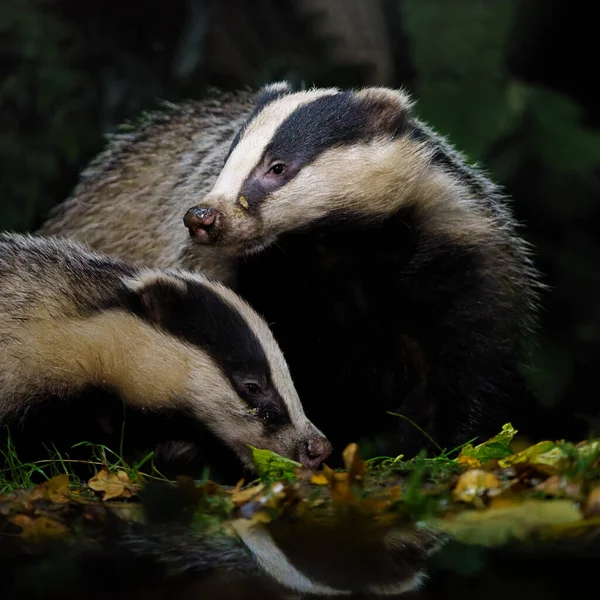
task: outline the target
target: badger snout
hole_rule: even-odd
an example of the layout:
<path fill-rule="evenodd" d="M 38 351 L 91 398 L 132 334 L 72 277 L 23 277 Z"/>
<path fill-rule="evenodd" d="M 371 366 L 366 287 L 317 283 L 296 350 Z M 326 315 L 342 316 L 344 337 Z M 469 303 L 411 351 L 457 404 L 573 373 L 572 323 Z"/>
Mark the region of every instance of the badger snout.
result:
<path fill-rule="evenodd" d="M 304 466 L 308 468 L 316 468 L 325 460 L 329 457 L 332 451 L 332 445 L 325 437 L 319 436 L 317 437 L 311 437 L 301 442 L 298 449 L 298 461 Z"/>
<path fill-rule="evenodd" d="M 202 245 L 214 245 L 217 241 L 222 231 L 223 223 L 223 217 L 221 212 L 214 208 L 198 206 L 194 206 L 187 211 L 183 219 L 184 225 L 188 228 L 190 235 L 195 242 Z"/>

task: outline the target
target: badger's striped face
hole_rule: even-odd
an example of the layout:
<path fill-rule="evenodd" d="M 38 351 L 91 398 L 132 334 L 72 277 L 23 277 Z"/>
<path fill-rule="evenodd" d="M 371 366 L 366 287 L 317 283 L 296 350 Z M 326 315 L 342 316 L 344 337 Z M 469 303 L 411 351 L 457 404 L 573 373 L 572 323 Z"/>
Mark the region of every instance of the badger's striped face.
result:
<path fill-rule="evenodd" d="M 408 117 L 409 101 L 401 92 L 380 88 L 370 88 L 359 91 L 339 91 L 335 89 L 319 89 L 290 93 L 285 84 L 275 84 L 264 89 L 253 114 L 234 140 L 222 171 L 211 192 L 200 205 L 188 211 L 185 221 L 193 238 L 199 243 L 229 246 L 242 253 L 255 251 L 272 243 L 281 233 L 309 227 L 324 217 L 338 214 L 346 218 L 377 218 L 378 214 L 388 214 L 408 197 L 415 180 L 419 178 L 427 164 L 423 159 L 423 146 L 411 137 L 411 122 Z"/>
<path fill-rule="evenodd" d="M 179 342 L 181 359 L 178 363 L 179 381 L 175 382 L 174 402 L 188 409 L 234 450 L 245 464 L 250 466 L 251 452 L 248 445 L 271 450 L 310 467 L 319 465 L 330 453 L 331 447 L 324 435 L 308 420 L 294 386 L 285 360 L 268 326 L 250 307 L 228 288 L 198 275 L 175 271 L 164 276 L 150 271 L 146 277 L 137 276 L 133 285 L 134 296 L 128 301 L 133 311 Z"/>

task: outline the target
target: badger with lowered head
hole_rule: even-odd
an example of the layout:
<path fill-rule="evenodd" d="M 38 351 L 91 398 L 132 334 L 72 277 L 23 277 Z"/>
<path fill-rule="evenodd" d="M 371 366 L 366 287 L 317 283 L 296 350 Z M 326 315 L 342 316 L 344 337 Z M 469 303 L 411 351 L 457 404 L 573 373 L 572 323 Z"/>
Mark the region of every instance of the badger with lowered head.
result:
<path fill-rule="evenodd" d="M 70 200 L 57 210 L 41 231 L 67 233 L 136 260 L 170 260 L 197 268 L 208 265 L 217 276 L 237 278 L 236 290 L 271 324 L 308 411 L 315 413 L 337 447 L 365 436 L 378 437 L 381 452 L 413 452 L 425 441 L 417 429 L 387 412 L 400 412 L 425 430 L 442 446 L 454 446 L 474 436 L 490 436 L 508 419 L 518 420 L 526 393 L 518 367 L 534 325 L 539 283 L 529 252 L 500 189 L 413 114 L 413 106 L 404 92 L 382 88 L 356 90 L 314 89 L 294 93 L 284 82 L 265 87 L 256 99 L 237 96 L 223 106 L 193 102 L 129 139 L 120 137 L 90 168 Z M 234 126 L 245 118 L 225 155 L 224 165 L 214 184 L 216 158 L 223 155 Z M 198 247 L 192 249 L 175 222 L 178 210 Z M 108 223 L 114 223 L 125 243 L 100 235 Z"/>
<path fill-rule="evenodd" d="M 201 424 L 236 455 L 248 467 L 252 467 L 250 445 L 271 450 L 309 466 L 317 466 L 330 452 L 330 443 L 305 415 L 283 356 L 267 325 L 248 305 L 222 284 L 210 281 L 199 273 L 143 268 L 95 253 L 73 241 L 14 234 L 1 234 L 0 245 L 0 424 L 18 424 L 21 418 L 25 434 L 29 416 L 53 401 L 69 402 L 73 416 L 86 402 L 101 402 L 115 395 L 132 407 L 148 412 L 176 411 Z M 70 418 L 65 425 L 79 435 L 81 424 Z M 43 442 L 49 444 L 54 441 L 52 430 L 45 430 Z"/>

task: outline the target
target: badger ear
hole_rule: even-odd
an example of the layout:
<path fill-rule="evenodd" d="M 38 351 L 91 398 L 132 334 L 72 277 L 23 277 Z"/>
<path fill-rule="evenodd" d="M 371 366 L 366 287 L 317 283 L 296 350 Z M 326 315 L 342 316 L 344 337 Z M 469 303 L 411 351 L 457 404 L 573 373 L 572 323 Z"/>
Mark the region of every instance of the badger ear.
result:
<path fill-rule="evenodd" d="M 263 109 L 266 105 L 283 96 L 292 92 L 292 87 L 290 83 L 286 81 L 282 81 L 280 82 L 276 82 L 263 86 L 260 91 L 256 101 L 256 105 L 255 109 L 257 112 Z"/>
<path fill-rule="evenodd" d="M 404 91 L 381 87 L 369 87 L 356 92 L 356 97 L 368 115 L 370 124 L 375 131 L 396 136 L 402 133 L 407 124 L 408 114 L 413 104 L 408 94 Z"/>
<path fill-rule="evenodd" d="M 127 282 L 127 289 L 124 294 L 124 302 L 128 309 L 142 319 L 157 324 L 162 324 L 167 316 L 174 314 L 173 308 L 186 296 L 188 290 L 185 282 L 176 277 L 161 273 L 146 273 Z"/>

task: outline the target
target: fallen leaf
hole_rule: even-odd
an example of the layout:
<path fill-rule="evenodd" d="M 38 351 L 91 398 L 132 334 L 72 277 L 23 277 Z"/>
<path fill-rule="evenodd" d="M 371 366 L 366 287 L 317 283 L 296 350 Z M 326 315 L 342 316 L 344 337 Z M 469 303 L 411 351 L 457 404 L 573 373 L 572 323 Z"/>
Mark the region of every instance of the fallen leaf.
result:
<path fill-rule="evenodd" d="M 350 480 L 361 479 L 366 474 L 367 470 L 365 461 L 360 458 L 358 446 L 356 443 L 350 443 L 344 450 L 342 454 L 344 464 Z"/>
<path fill-rule="evenodd" d="M 497 477 L 492 473 L 479 469 L 472 469 L 462 474 L 452 492 L 453 496 L 460 501 L 469 503 L 474 501 L 477 498 L 493 490 L 499 490 L 500 483 Z"/>
<path fill-rule="evenodd" d="M 21 536 L 25 538 L 34 539 L 40 539 L 46 537 L 57 537 L 69 534 L 69 529 L 60 523 L 49 518 L 43 515 L 35 518 L 22 514 L 17 514 L 9 520 L 18 526 L 22 529 Z"/>
<path fill-rule="evenodd" d="M 467 454 L 463 454 L 461 453 L 457 459 L 457 463 L 465 466 L 470 469 L 477 468 L 481 466 L 481 461 L 474 457 Z"/>
<path fill-rule="evenodd" d="M 488 508 L 491 510 L 496 510 L 516 506 L 520 503 L 516 499 L 503 497 L 502 496 L 491 497 Z"/>
<path fill-rule="evenodd" d="M 232 502 L 238 506 L 241 506 L 246 503 L 253 499 L 257 496 L 265 489 L 265 485 L 263 483 L 259 483 L 255 485 L 245 489 L 236 489 L 232 490 L 231 496 Z"/>
<path fill-rule="evenodd" d="M 335 474 L 335 471 L 326 465 L 324 463 L 322 470 L 322 475 L 326 478 L 328 482 L 332 482 L 334 478 Z"/>
<path fill-rule="evenodd" d="M 328 485 L 329 481 L 328 480 L 323 473 L 319 473 L 317 474 L 313 474 L 311 477 L 310 482 L 316 485 Z"/>
<path fill-rule="evenodd" d="M 88 481 L 88 486 L 95 491 L 103 492 L 102 500 L 105 501 L 115 498 L 128 498 L 133 495 L 132 490 L 133 485 L 126 472 L 122 470 L 115 472 L 110 472 L 105 469 L 102 469 Z"/>
<path fill-rule="evenodd" d="M 544 527 L 575 524 L 582 519 L 582 513 L 574 502 L 567 500 L 528 500 L 516 506 L 494 509 L 464 511 L 449 519 L 440 518 L 431 520 L 431 525 L 447 533 L 459 541 L 468 544 L 475 544 L 489 547 L 502 545 L 516 539 L 523 540 Z"/>
<path fill-rule="evenodd" d="M 263 478 L 279 480 L 277 479 L 296 480 L 296 469 L 303 466 L 299 463 L 281 456 L 271 451 L 250 446 L 253 456 L 253 461 L 257 472 Z"/>
<path fill-rule="evenodd" d="M 523 451 L 498 460 L 498 464 L 502 468 L 521 463 L 525 463 L 533 465 L 546 465 L 554 468 L 559 469 L 568 462 L 568 458 L 558 444 L 550 441 L 542 441 L 528 448 Z"/>
<path fill-rule="evenodd" d="M 29 497 L 31 501 L 42 499 L 48 500 L 54 503 L 66 503 L 70 501 L 69 479 L 67 474 L 61 474 L 43 483 L 36 486 L 31 493 Z"/>
<path fill-rule="evenodd" d="M 468 464 L 466 457 L 476 459 L 482 463 L 491 460 L 504 458 L 513 454 L 509 447 L 513 439 L 517 432 L 509 422 L 502 427 L 502 429 L 500 433 L 486 441 L 476 446 L 467 443 L 462 449 L 457 461 L 461 464 L 467 464 L 470 469 L 479 465 L 472 465 Z"/>
<path fill-rule="evenodd" d="M 537 537 L 544 540 L 564 540 L 568 537 L 581 537 L 591 533 L 596 536 L 600 530 L 600 517 L 594 517 L 562 524 L 555 524 L 542 527 L 537 533 Z"/>

